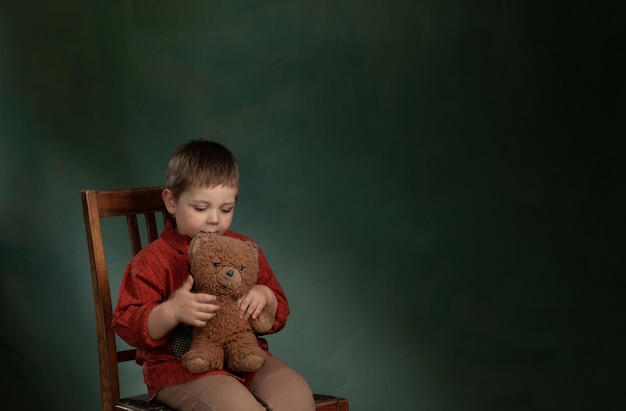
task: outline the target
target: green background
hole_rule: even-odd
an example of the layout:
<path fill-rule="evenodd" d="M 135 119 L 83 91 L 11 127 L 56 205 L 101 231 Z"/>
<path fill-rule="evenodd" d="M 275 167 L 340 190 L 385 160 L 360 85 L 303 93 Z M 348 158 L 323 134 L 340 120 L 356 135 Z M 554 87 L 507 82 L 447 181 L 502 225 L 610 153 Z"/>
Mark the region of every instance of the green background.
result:
<path fill-rule="evenodd" d="M 624 157 L 618 146 L 625 134 L 625 103 L 623 14 L 600 3 L 509 1 L 73 1 L 3 1 L 0 10 L 0 252 L 0 346 L 3 401 L 23 409 L 96 410 L 99 403 L 96 339 L 89 269 L 79 190 L 162 185 L 167 160 L 174 147 L 193 138 L 217 139 L 236 154 L 244 176 L 234 227 L 258 241 L 290 298 L 293 313 L 284 331 L 270 338 L 271 350 L 299 370 L 316 391 L 349 397 L 352 410 L 626 410 L 626 342 L 624 312 Z M 144 386 L 136 366 L 123 368 L 124 395 L 141 391 Z M 128 258 L 125 246 L 111 249 L 111 273 L 118 278 Z"/>

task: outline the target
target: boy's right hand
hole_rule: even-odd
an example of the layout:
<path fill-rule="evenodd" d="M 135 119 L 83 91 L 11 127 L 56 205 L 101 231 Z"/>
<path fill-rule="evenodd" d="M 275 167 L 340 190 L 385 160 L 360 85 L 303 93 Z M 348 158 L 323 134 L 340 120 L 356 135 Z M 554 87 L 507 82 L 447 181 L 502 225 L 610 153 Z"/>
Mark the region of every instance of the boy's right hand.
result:
<path fill-rule="evenodd" d="M 197 327 L 203 327 L 209 320 L 215 316 L 220 307 L 213 303 L 217 300 L 217 296 L 201 293 L 195 293 L 191 291 L 193 286 L 193 278 L 190 274 L 181 287 L 172 294 L 169 301 L 174 316 L 177 322 L 186 324 Z"/>

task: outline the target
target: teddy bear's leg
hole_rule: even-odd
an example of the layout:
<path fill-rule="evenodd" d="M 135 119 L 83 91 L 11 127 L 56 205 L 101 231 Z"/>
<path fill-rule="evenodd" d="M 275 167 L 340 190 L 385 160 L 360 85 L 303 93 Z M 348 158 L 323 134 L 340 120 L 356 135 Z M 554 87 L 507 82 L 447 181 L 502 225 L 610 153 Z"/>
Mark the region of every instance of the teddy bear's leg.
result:
<path fill-rule="evenodd" d="M 195 332 L 189 351 L 182 357 L 183 365 L 193 373 L 202 373 L 223 368 L 224 356 L 224 352 L 221 343 L 209 340 L 209 330 L 203 329 Z"/>
<path fill-rule="evenodd" d="M 256 337 L 253 333 L 243 332 L 224 347 L 226 355 L 227 368 L 234 371 L 241 371 L 248 372 L 257 371 L 264 363 L 267 357 L 267 353 L 259 347 Z"/>

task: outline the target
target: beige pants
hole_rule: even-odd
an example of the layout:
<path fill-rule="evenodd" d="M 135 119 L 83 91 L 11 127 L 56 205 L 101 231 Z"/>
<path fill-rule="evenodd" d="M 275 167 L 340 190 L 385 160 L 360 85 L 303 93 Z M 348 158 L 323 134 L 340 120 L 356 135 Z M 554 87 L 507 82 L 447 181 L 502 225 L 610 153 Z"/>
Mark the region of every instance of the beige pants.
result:
<path fill-rule="evenodd" d="M 254 377 L 250 390 L 233 377 L 226 375 L 215 375 L 206 377 L 187 383 L 163 388 L 157 395 L 158 400 L 172 408 L 181 411 L 261 411 L 268 409 L 274 411 L 315 411 L 315 406 L 311 389 L 305 380 L 294 370 L 276 357 L 272 355 Z"/>

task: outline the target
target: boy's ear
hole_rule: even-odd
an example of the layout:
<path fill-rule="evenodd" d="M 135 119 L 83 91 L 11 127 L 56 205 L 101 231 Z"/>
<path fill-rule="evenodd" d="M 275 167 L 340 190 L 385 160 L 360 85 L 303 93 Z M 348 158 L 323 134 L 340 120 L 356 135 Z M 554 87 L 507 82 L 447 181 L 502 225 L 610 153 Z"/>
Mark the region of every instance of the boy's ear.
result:
<path fill-rule="evenodd" d="M 164 204 L 167 210 L 170 214 L 174 215 L 176 210 L 176 197 L 175 199 L 173 192 L 169 189 L 167 188 L 163 190 L 162 194 L 162 198 L 164 202 Z"/>

